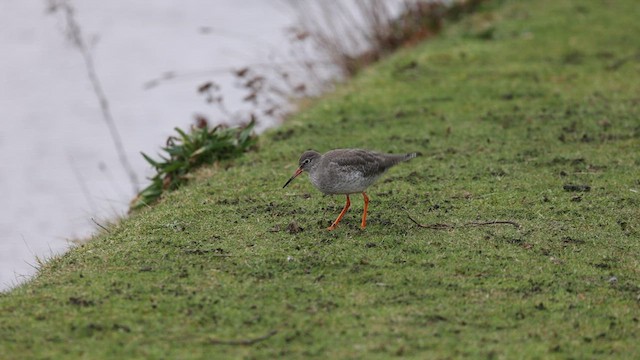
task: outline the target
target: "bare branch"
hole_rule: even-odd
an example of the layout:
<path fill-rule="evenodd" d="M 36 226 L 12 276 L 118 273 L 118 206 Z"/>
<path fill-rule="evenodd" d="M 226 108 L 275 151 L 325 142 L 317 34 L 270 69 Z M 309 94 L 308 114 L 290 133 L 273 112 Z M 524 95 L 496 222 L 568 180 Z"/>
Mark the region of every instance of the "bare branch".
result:
<path fill-rule="evenodd" d="M 102 112 L 103 118 L 107 125 L 120 162 L 128 176 L 130 180 L 134 193 L 138 193 L 139 190 L 137 176 L 129 162 L 124 149 L 123 143 L 115 122 L 112 116 L 108 100 L 97 75 L 91 53 L 82 35 L 81 28 L 75 18 L 74 9 L 66 0 L 51 2 L 50 7 L 51 11 L 62 11 L 67 25 L 67 35 L 69 39 L 80 52 L 85 63 L 87 74 L 99 103 Z"/>

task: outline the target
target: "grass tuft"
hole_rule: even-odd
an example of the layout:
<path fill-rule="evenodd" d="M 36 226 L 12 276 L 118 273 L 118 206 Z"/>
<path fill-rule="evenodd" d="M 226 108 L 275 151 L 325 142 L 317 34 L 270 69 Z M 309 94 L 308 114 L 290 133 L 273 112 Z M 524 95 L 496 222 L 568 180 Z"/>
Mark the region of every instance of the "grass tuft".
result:
<path fill-rule="evenodd" d="M 290 5 L 295 9 L 299 17 L 299 24 L 291 28 L 293 39 L 302 42 L 310 42 L 314 48 L 332 64 L 336 66 L 344 77 L 352 77 L 367 66 L 382 59 L 400 48 L 415 45 L 440 33 L 446 21 L 456 21 L 466 14 L 475 11 L 485 0 L 477 0 L 455 1 L 448 3 L 437 1 L 404 0 L 399 3 L 391 4 L 383 0 L 358 0 L 351 2 L 311 2 L 289 1 Z M 400 11 L 396 15 L 391 6 L 400 6 Z"/>
<path fill-rule="evenodd" d="M 166 192 L 175 190 L 184 185 L 195 170 L 204 165 L 237 157 L 251 149 L 256 143 L 256 136 L 252 134 L 255 122 L 251 121 L 248 125 L 236 128 L 227 128 L 221 125 L 210 128 L 206 120 L 201 118 L 196 126 L 192 126 L 189 134 L 176 126 L 175 130 L 179 136 L 170 136 L 162 150 L 166 153 L 166 157 L 161 155 L 161 160 L 155 160 L 142 152 L 142 155 L 148 163 L 154 167 L 156 174 L 151 179 L 151 184 L 144 188 L 132 202 L 130 206 L 131 210 L 150 205 L 154 203 Z"/>

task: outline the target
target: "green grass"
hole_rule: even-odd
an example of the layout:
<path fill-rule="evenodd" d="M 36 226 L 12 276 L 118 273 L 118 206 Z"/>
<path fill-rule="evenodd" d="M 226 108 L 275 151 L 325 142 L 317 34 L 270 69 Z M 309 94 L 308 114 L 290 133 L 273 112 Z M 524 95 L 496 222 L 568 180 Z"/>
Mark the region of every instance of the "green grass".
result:
<path fill-rule="evenodd" d="M 233 161 L 233 167 L 201 170 L 194 182 L 168 195 L 154 207 L 140 211 L 84 245 L 45 264 L 34 280 L 0 297 L 0 358 L 33 358 L 387 358 L 397 356 L 412 358 L 640 358 L 640 49 L 640 4 L 636 1 L 491 1 L 482 11 L 449 28 L 442 36 L 417 48 L 404 50 L 360 75 L 260 139 L 260 150 Z M 302 176 L 284 190 L 282 186 L 296 168 L 298 155 L 310 147 L 320 151 L 343 147 L 361 147 L 391 152 L 421 151 L 423 156 L 394 168 L 370 190 L 370 216 L 366 231 L 359 230 L 362 197 L 353 195 L 352 208 L 334 232 L 324 230 L 343 207 L 343 197 L 324 197 Z M 505 225 L 461 226 L 470 221 L 515 220 L 522 228 Z M 444 223 L 458 226 L 450 231 L 418 228 L 407 214 L 424 224 Z M 224 344 L 228 340 L 257 339 L 268 334 L 273 335 L 252 344 Z M 589 185 L 590 192 L 565 191 L 564 185 Z"/>
<path fill-rule="evenodd" d="M 175 129 L 179 136 L 170 136 L 167 140 L 167 145 L 161 149 L 166 153 L 160 156 L 160 160 L 156 160 L 145 154 L 141 153 L 145 160 L 155 169 L 156 173 L 151 179 L 151 183 L 144 189 L 138 193 L 137 197 L 131 202 L 130 207 L 133 210 L 148 206 L 156 202 L 166 192 L 173 191 L 186 184 L 194 172 L 203 165 L 211 165 L 222 160 L 228 160 L 237 157 L 250 150 L 257 140 L 252 134 L 255 123 L 251 121 L 248 125 L 237 128 L 227 128 L 220 125 L 210 129 L 205 118 L 201 118 L 196 126 L 192 126 L 188 133 L 177 127 Z"/>

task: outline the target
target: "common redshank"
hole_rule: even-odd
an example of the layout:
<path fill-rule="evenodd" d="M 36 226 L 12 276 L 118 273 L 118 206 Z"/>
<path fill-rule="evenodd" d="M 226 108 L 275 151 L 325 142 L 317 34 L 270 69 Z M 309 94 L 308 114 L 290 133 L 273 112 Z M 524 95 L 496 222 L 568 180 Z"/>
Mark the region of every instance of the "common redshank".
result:
<path fill-rule="evenodd" d="M 399 163 L 416 157 L 419 153 L 397 154 L 385 154 L 367 150 L 357 149 L 336 149 L 323 154 L 311 150 L 303 153 L 299 160 L 299 167 L 283 187 L 285 187 L 304 171 L 308 172 L 311 183 L 319 190 L 325 194 L 330 195 L 342 194 L 346 195 L 346 204 L 334 222 L 327 229 L 334 230 L 343 217 L 350 206 L 349 194 L 362 193 L 364 200 L 364 210 L 361 225 L 362 230 L 366 227 L 366 222 L 369 199 L 365 190 L 390 168 Z"/>

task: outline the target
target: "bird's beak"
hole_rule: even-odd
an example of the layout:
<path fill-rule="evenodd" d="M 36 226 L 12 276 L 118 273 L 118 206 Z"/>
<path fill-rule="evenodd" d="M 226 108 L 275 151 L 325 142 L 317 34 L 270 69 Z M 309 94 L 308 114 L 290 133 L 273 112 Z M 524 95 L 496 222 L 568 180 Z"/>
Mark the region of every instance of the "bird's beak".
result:
<path fill-rule="evenodd" d="M 283 187 L 284 188 L 291 182 L 299 175 L 303 172 L 302 168 L 298 168 L 290 179 L 287 181 Z"/>

